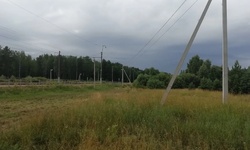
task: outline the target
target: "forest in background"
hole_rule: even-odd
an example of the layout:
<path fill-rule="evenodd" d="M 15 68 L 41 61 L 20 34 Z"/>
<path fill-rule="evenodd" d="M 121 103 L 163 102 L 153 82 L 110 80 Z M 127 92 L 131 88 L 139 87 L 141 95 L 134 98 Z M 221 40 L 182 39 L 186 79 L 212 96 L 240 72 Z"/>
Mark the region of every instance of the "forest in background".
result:
<path fill-rule="evenodd" d="M 24 51 L 14 51 L 7 47 L 2 48 L 0 45 L 0 82 L 7 79 L 11 80 L 36 77 L 45 80 L 52 78 L 57 80 L 58 76 L 59 64 L 60 66 L 60 78 L 65 81 L 70 80 L 93 81 L 94 73 L 94 62 L 92 58 L 88 56 L 82 56 L 78 57 L 74 56 L 58 56 L 46 54 L 41 55 L 34 59 L 30 55 L 26 55 Z M 222 91 L 222 67 L 220 66 L 212 65 L 211 60 L 203 60 L 197 55 L 190 59 L 185 70 L 182 70 L 178 76 L 172 88 L 182 89 L 183 88 L 194 89 L 198 88 L 206 90 L 211 90 Z M 102 75 L 103 81 L 108 81 L 121 82 L 122 74 L 122 67 L 123 67 L 128 77 L 128 79 L 124 74 L 124 82 L 128 82 L 129 77 L 134 86 L 142 88 L 160 89 L 166 88 L 172 76 L 170 73 L 161 72 L 153 67 L 142 70 L 138 68 L 125 66 L 119 63 L 114 63 L 108 60 L 103 59 L 102 67 L 103 67 Z M 236 61 L 232 68 L 229 68 L 229 92 L 236 94 L 250 94 L 250 67 L 246 68 L 242 68 L 238 61 Z M 96 80 L 100 80 L 100 73 L 101 65 L 100 61 L 95 61 Z"/>
<path fill-rule="evenodd" d="M 92 58 L 88 56 L 65 56 L 61 55 L 61 56 L 56 55 L 48 54 L 41 55 L 34 59 L 30 55 L 26 55 L 24 51 L 16 51 L 12 50 L 7 46 L 3 48 L 0 45 L 0 73 L 1 79 L 17 79 L 29 77 L 36 77 L 45 78 L 49 79 L 51 74 L 53 79 L 58 79 L 59 64 L 60 66 L 60 78 L 63 80 L 72 80 L 93 81 L 94 75 L 94 62 Z M 141 70 L 137 68 L 124 66 L 118 62 L 114 63 L 108 60 L 103 59 L 102 65 L 103 69 L 102 77 L 104 81 L 112 81 L 117 82 L 121 81 L 122 73 L 122 66 L 132 82 L 136 79 Z M 100 58 L 99 61 L 96 57 L 95 66 L 96 76 L 96 80 L 99 80 L 100 76 L 100 71 L 101 67 Z M 129 80 L 125 77 L 124 80 L 126 82 Z M 60 57 L 60 63 L 58 62 Z"/>
<path fill-rule="evenodd" d="M 211 60 L 203 60 L 197 55 L 190 59 L 187 65 L 187 69 L 181 71 L 181 72 L 176 79 L 174 84 L 172 88 L 181 89 L 185 88 L 192 89 L 201 88 L 199 89 L 209 90 L 222 91 L 222 67 L 220 66 L 212 65 Z M 237 60 L 229 71 L 229 89 L 230 93 L 237 94 L 250 94 L 250 67 L 246 68 L 242 68 Z M 159 70 L 153 68 L 149 68 L 144 70 L 144 72 L 140 74 L 134 82 L 135 87 L 145 87 L 154 89 L 157 88 L 166 88 L 172 76 L 171 74 L 167 73 L 160 72 Z"/>

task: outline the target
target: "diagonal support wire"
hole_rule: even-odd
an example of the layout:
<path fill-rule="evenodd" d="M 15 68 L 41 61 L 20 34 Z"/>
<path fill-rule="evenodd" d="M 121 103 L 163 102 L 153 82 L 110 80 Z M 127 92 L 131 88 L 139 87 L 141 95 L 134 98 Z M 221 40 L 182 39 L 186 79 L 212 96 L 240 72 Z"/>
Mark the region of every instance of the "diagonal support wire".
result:
<path fill-rule="evenodd" d="M 186 57 L 191 47 L 196 36 L 203 21 L 207 12 L 212 1 L 213 0 L 208 0 L 208 2 L 201 16 L 200 20 L 199 20 L 197 25 L 190 39 L 182 56 L 174 73 L 172 77 L 164 94 L 162 98 L 161 102 L 162 106 L 164 104 L 171 89 L 173 85 L 176 78 L 180 71 Z"/>

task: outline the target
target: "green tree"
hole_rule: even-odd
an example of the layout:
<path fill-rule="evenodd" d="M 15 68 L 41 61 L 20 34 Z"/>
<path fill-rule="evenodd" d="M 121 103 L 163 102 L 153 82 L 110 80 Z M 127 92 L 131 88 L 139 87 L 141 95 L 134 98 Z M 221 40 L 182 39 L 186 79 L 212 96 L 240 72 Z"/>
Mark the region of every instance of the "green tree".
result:
<path fill-rule="evenodd" d="M 134 82 L 134 85 L 137 87 L 146 87 L 147 85 L 147 83 L 151 76 L 146 74 L 144 75 L 145 74 L 140 74 Z"/>
<path fill-rule="evenodd" d="M 89 80 L 89 79 L 93 78 L 93 72 L 94 70 L 93 66 L 94 64 L 90 57 L 86 56 L 87 57 L 83 57 L 83 61 L 84 59 L 83 64 L 83 72 L 82 70 L 83 74 L 83 78 L 85 78 L 85 80 Z"/>
<path fill-rule="evenodd" d="M 192 84 L 193 82 L 194 87 L 197 88 L 198 88 L 199 84 L 200 84 L 200 80 L 196 75 L 189 73 L 183 73 L 179 75 L 179 78 L 181 78 L 183 83 L 182 84 L 183 88 L 188 88 L 191 82 Z"/>
<path fill-rule="evenodd" d="M 197 75 L 199 70 L 203 63 L 203 60 L 201 59 L 200 58 L 198 55 L 194 55 L 196 56 L 192 57 L 187 65 L 187 71 L 185 72 Z"/>
<path fill-rule="evenodd" d="M 158 80 L 164 83 L 164 87 L 166 87 L 168 84 L 171 78 L 171 74 L 166 73 L 162 72 L 160 73 L 157 75 L 156 75 Z"/>
<path fill-rule="evenodd" d="M 229 91 L 232 93 L 237 94 L 241 93 L 241 80 L 243 73 L 242 67 L 241 66 L 237 60 L 229 73 Z"/>
<path fill-rule="evenodd" d="M 211 79 L 206 78 L 202 78 L 201 80 L 200 87 L 201 89 L 208 90 L 212 90 L 213 88 L 213 83 Z"/>
<path fill-rule="evenodd" d="M 165 87 L 164 82 L 159 80 L 160 79 L 156 76 L 152 76 L 152 78 L 151 76 L 147 82 L 147 87 L 151 89 L 160 89 Z"/>
<path fill-rule="evenodd" d="M 172 88 L 176 89 L 180 89 L 185 88 L 185 83 L 182 78 L 181 76 L 177 76 L 177 77 L 172 87 Z"/>
<path fill-rule="evenodd" d="M 220 81 L 222 81 L 222 67 L 216 66 L 213 65 L 210 70 L 211 70 L 210 73 L 210 74 L 209 78 L 213 81 L 217 79 Z"/>
<path fill-rule="evenodd" d="M 145 74 L 150 75 L 156 75 L 160 73 L 160 71 L 152 67 L 150 68 L 146 68 L 144 71 Z"/>
<path fill-rule="evenodd" d="M 198 72 L 198 76 L 200 79 L 205 78 L 210 78 L 211 70 L 211 61 L 209 60 L 205 60 L 207 61 L 204 61 L 201 67 L 200 67 Z"/>
<path fill-rule="evenodd" d="M 222 89 L 222 83 L 219 79 L 215 79 L 213 82 L 213 88 L 212 89 L 217 91 L 221 91 Z"/>
<path fill-rule="evenodd" d="M 241 78 L 240 86 L 240 90 L 242 94 L 250 94 L 250 68 L 246 69 L 243 70 L 243 74 Z"/>
<path fill-rule="evenodd" d="M 15 70 L 14 65 L 15 67 L 14 62 L 15 58 L 14 56 L 14 52 L 10 50 L 10 48 L 6 46 L 6 47 L 0 49 L 0 74 L 2 74 L 9 78 L 11 77 L 12 74 L 13 76 L 13 71 Z"/>

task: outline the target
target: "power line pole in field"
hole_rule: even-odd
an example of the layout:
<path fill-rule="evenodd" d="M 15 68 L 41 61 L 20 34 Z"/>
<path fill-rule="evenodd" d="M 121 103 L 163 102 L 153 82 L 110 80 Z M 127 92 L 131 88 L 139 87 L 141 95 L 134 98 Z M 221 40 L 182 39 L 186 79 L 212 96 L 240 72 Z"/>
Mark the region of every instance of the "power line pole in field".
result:
<path fill-rule="evenodd" d="M 58 83 L 60 83 L 60 67 L 61 69 L 60 64 L 60 52 L 59 50 L 58 59 Z"/>
<path fill-rule="evenodd" d="M 223 58 L 222 57 L 223 61 L 223 86 L 222 101 L 223 103 L 227 103 L 228 99 L 228 34 L 227 29 L 228 31 L 227 26 L 227 0 L 223 0 L 222 4 L 223 6 L 223 51 L 222 49 L 223 56 L 222 54 Z"/>

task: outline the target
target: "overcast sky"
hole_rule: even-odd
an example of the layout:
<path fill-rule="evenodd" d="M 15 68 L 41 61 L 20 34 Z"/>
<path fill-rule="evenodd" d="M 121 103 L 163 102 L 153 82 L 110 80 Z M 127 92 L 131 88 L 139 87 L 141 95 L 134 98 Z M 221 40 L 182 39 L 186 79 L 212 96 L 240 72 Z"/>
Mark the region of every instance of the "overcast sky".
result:
<path fill-rule="evenodd" d="M 64 55 L 99 57 L 102 50 L 102 45 L 107 45 L 104 49 L 104 59 L 109 60 L 142 69 L 150 67 L 154 67 L 160 70 L 172 73 L 175 68 L 196 25 L 208 0 L 120 0 L 16 0 L 0 0 L 0 46 L 9 46 L 11 49 L 24 51 L 34 57 L 46 53 L 56 55 L 59 50 Z M 250 66 L 250 0 L 228 0 L 229 59 L 230 67 L 237 59 L 244 68 Z M 203 23 L 187 58 L 186 63 L 193 56 L 197 54 L 203 59 L 210 59 L 214 65 L 221 65 L 222 47 L 222 0 L 214 0 L 211 5 Z M 167 21 L 181 5 L 185 1 L 185 3 L 160 32 L 144 49 L 144 47 L 155 34 Z M 193 6 L 187 13 L 186 11 L 193 5 Z"/>

